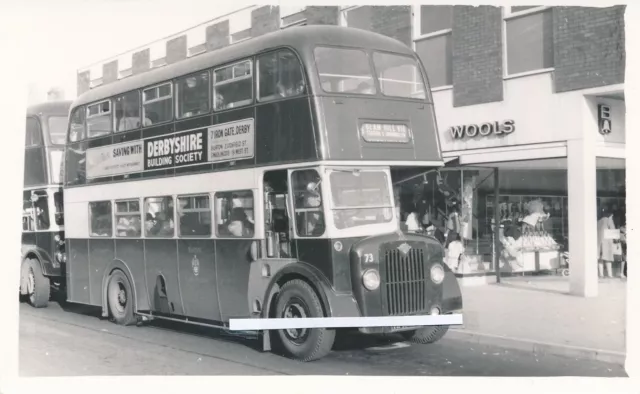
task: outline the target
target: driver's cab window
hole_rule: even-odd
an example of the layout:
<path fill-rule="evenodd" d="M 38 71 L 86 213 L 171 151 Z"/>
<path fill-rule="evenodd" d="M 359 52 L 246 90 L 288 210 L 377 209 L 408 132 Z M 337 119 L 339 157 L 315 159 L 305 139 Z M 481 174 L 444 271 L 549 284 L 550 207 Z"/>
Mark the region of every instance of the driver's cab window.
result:
<path fill-rule="evenodd" d="M 23 231 L 48 230 L 50 227 L 48 197 L 45 191 L 26 191 L 23 195 L 23 214 L 22 219 L 23 227 Z"/>
<path fill-rule="evenodd" d="M 309 169 L 307 170 L 301 170 L 292 172 L 292 186 L 296 228 L 297 234 L 302 237 L 318 237 L 324 234 L 325 230 L 325 222 L 323 212 L 322 191 L 321 178 L 316 170 Z"/>

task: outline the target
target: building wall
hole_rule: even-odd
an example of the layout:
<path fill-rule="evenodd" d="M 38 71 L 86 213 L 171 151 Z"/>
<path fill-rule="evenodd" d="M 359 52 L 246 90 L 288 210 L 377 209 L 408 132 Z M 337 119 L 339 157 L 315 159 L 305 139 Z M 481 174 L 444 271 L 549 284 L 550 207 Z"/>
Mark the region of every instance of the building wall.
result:
<path fill-rule="evenodd" d="M 624 5 L 605 8 L 583 7 L 556 7 L 553 12 L 554 42 L 555 86 L 556 92 L 562 92 L 621 83 L 624 83 L 625 58 Z"/>
<path fill-rule="evenodd" d="M 605 8 L 573 7 L 553 7 L 552 12 L 552 24 L 554 68 L 552 76 L 552 92 L 560 93 L 623 82 L 625 61 L 624 13 L 625 5 Z M 507 89 L 505 74 L 505 32 L 502 8 L 491 6 L 453 6 L 453 16 L 451 32 L 450 54 L 435 54 L 435 56 L 450 56 L 452 83 L 449 102 L 439 104 L 458 108 L 502 102 L 512 94 Z M 400 6 L 365 6 L 343 11 L 337 6 L 309 6 L 304 11 L 305 24 L 344 24 L 366 29 L 395 38 L 409 46 L 416 37 L 416 14 L 420 13 L 420 7 Z M 251 10 L 251 26 L 249 30 L 252 37 L 280 29 L 280 7 L 267 5 Z M 211 51 L 230 44 L 229 29 L 229 20 L 222 20 L 206 28 L 206 50 Z M 166 43 L 166 62 L 174 62 L 186 58 L 190 46 L 184 35 L 172 39 Z M 132 73 L 136 74 L 151 69 L 151 61 L 149 48 L 132 54 Z M 92 78 L 88 71 L 78 72 L 78 95 L 89 89 Z M 118 78 L 118 69 L 114 74 L 110 67 L 103 80 L 103 84 Z M 360 17 L 349 23 L 349 18 L 344 16 L 355 11 Z"/>
<path fill-rule="evenodd" d="M 502 101 L 504 96 L 503 92 L 502 21 L 501 8 L 493 6 L 454 6 L 453 13 L 452 46 L 453 90 L 453 105 L 457 107 L 478 104 Z"/>

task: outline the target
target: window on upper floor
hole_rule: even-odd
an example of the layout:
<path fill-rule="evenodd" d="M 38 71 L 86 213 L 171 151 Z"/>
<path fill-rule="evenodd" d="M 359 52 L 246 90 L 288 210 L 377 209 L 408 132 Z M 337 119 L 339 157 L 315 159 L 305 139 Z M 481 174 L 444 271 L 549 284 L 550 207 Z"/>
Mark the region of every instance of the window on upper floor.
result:
<path fill-rule="evenodd" d="M 172 83 L 166 83 L 143 90 L 143 126 L 149 126 L 169 121 L 173 119 L 173 98 Z"/>
<path fill-rule="evenodd" d="M 97 103 L 88 105 L 86 113 L 87 137 L 92 138 L 99 137 L 110 134 L 112 129 L 111 114 L 112 114 L 111 107 L 111 100 L 105 100 Z"/>
<path fill-rule="evenodd" d="M 422 5 L 414 14 L 414 40 L 415 50 L 418 54 L 426 70 L 431 89 L 453 85 L 452 50 L 452 40 L 453 6 L 449 5 Z"/>
<path fill-rule="evenodd" d="M 253 101 L 253 69 L 251 60 L 246 60 L 219 68 L 214 70 L 213 90 L 214 102 L 214 110 L 218 111 L 226 109 L 235 108 L 250 105 Z"/>
<path fill-rule="evenodd" d="M 278 50 L 262 55 L 258 59 L 258 89 L 260 101 L 267 101 L 287 97 L 296 96 L 305 93 L 305 84 L 301 65 L 296 55 L 289 50 Z"/>
<path fill-rule="evenodd" d="M 205 71 L 178 79 L 175 84 L 176 92 L 177 114 L 177 118 L 181 119 L 208 113 L 210 111 L 209 88 L 209 72 Z"/>
<path fill-rule="evenodd" d="M 544 6 L 522 6 L 518 7 L 504 7 L 504 30 L 505 36 L 503 40 L 506 46 L 506 76 L 554 68 L 553 26 L 551 8 Z"/>

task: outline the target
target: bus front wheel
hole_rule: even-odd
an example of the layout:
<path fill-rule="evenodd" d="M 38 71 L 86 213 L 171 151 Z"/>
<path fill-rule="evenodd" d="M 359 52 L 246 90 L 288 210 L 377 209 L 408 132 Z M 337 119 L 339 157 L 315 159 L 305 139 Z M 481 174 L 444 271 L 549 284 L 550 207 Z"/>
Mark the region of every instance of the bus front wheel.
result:
<path fill-rule="evenodd" d="M 29 304 L 36 308 L 43 308 L 47 306 L 50 298 L 50 281 L 48 277 L 44 276 L 39 261 L 36 259 L 31 258 L 26 261 L 26 264 L 24 273 L 26 276 L 27 297 Z"/>
<path fill-rule="evenodd" d="M 128 278 L 122 271 L 117 270 L 112 273 L 107 286 L 107 299 L 109 311 L 113 319 L 117 324 L 126 326 L 134 324 L 137 320 L 134 313 L 133 306 L 133 296 L 132 287 Z"/>
<path fill-rule="evenodd" d="M 323 328 L 304 328 L 302 329 L 290 329 L 278 330 L 279 347 L 291 358 L 301 361 L 311 361 L 319 359 L 327 355 L 331 350 L 335 340 L 335 330 Z M 303 280 L 296 279 L 288 282 L 283 285 L 278 296 L 276 306 L 276 313 L 278 318 L 320 318 L 325 317 L 320 299 L 312 287 Z"/>
<path fill-rule="evenodd" d="M 448 332 L 449 326 L 429 326 L 427 327 L 423 327 L 419 329 L 411 331 L 403 332 L 401 334 L 404 338 L 404 339 L 415 343 L 424 344 L 429 344 L 434 343 L 441 339 Z"/>

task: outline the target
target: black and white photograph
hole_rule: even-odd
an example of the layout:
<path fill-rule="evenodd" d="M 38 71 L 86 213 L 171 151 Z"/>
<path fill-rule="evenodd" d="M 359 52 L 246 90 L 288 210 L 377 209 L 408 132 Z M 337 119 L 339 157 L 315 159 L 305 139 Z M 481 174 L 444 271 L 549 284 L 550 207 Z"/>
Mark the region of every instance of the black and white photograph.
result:
<path fill-rule="evenodd" d="M 387 392 L 442 390 L 464 378 L 477 378 L 493 391 L 506 390 L 497 378 L 573 378 L 567 389 L 583 393 L 601 386 L 580 379 L 595 378 L 613 392 L 630 392 L 632 347 L 640 327 L 630 324 L 638 310 L 633 249 L 633 181 L 626 164 L 634 159 L 632 115 L 625 102 L 633 94 L 632 29 L 636 5 L 614 2 L 528 5 L 522 1 L 470 4 L 440 2 L 363 4 L 274 2 L 261 4 L 199 0 L 25 0 L 0 4 L 6 109 L 5 174 L 10 177 L 3 197 L 9 220 L 2 237 L 8 259 L 2 286 L 8 324 L 0 342 L 7 393 L 46 391 L 50 380 L 62 389 L 82 377 L 83 392 L 140 392 L 148 386 L 130 379 L 150 379 L 163 391 L 161 378 L 190 377 L 166 390 L 203 390 L 197 378 L 230 378 L 229 391 L 250 377 L 307 377 L 286 390 L 325 392 L 348 388 L 326 378 L 361 378 L 365 387 L 386 385 L 365 379 L 433 378 Z M 356 379 L 348 391 L 363 389 Z"/>

